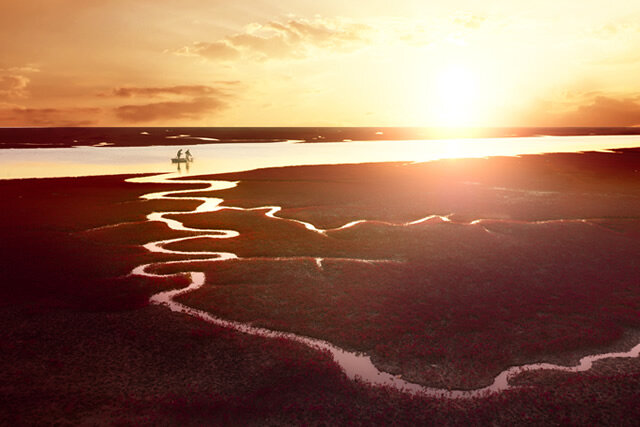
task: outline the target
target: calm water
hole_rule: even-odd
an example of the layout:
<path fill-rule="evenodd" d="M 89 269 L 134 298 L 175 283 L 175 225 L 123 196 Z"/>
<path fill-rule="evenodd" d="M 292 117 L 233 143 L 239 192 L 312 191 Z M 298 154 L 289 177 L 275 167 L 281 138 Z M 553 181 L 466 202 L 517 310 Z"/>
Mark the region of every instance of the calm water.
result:
<path fill-rule="evenodd" d="M 311 144 L 290 142 L 262 143 L 207 144 L 190 147 L 195 159 L 188 172 L 182 165 L 180 173 L 192 175 L 240 171 L 266 167 L 297 165 L 376 162 L 389 161 L 428 161 L 446 158 L 504 156 L 558 152 L 572 152 L 636 147 L 640 147 L 640 135 L 612 135 L 606 136 L 521 137 L 509 138 L 459 139 L 395 141 L 361 141 Z M 0 179 L 147 173 L 178 171 L 169 161 L 181 147 L 184 151 L 186 146 L 165 146 L 140 147 L 90 147 L 23 149 L 0 149 Z"/>

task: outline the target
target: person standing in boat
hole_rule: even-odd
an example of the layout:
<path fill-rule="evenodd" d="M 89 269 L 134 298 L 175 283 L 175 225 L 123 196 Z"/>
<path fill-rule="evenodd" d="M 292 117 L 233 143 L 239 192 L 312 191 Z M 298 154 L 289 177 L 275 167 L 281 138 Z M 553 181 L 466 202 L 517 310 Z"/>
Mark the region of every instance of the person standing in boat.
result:
<path fill-rule="evenodd" d="M 192 161 L 193 159 L 193 158 L 191 154 L 189 149 L 187 149 L 185 153 L 185 157 L 187 161 Z"/>
<path fill-rule="evenodd" d="M 177 159 L 180 159 L 182 154 L 182 149 L 179 149 L 176 156 Z"/>

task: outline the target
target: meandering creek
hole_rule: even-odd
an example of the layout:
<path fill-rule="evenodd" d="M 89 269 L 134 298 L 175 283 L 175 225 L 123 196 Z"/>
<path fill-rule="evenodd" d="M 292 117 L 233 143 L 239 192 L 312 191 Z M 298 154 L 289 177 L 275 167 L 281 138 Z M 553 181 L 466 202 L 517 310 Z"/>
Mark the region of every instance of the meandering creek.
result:
<path fill-rule="evenodd" d="M 265 215 L 270 217 L 302 224 L 309 230 L 319 233 L 324 233 L 329 230 L 320 229 L 308 222 L 277 217 L 276 214 L 281 208 L 277 206 L 246 208 L 221 206 L 223 199 L 206 197 L 189 197 L 189 193 L 226 189 L 236 186 L 236 182 L 222 181 L 188 180 L 171 180 L 176 174 L 163 174 L 146 177 L 130 179 L 130 182 L 187 184 L 207 184 L 208 188 L 169 191 L 146 194 L 143 198 L 149 200 L 157 199 L 172 200 L 196 200 L 202 203 L 191 212 L 155 212 L 148 215 L 147 220 L 164 222 L 172 230 L 194 231 L 200 233 L 194 236 L 150 242 L 143 246 L 150 252 L 185 255 L 197 255 L 203 258 L 141 265 L 135 268 L 130 274 L 135 275 L 157 277 L 189 274 L 191 283 L 187 287 L 158 293 L 151 297 L 151 303 L 163 305 L 174 311 L 181 312 L 219 326 L 232 329 L 243 333 L 269 338 L 284 338 L 323 351 L 327 351 L 350 379 L 364 381 L 375 386 L 390 386 L 408 393 L 447 398 L 471 398 L 502 391 L 511 388 L 510 379 L 519 373 L 526 371 L 543 369 L 570 372 L 588 371 L 596 361 L 611 358 L 634 358 L 640 355 L 640 342 L 627 352 L 604 353 L 585 356 L 575 366 L 564 366 L 547 363 L 537 363 L 511 367 L 498 374 L 490 385 L 472 390 L 452 390 L 428 387 L 407 381 L 399 376 L 380 371 L 371 361 L 370 356 L 347 351 L 327 341 L 287 332 L 252 326 L 251 324 L 220 318 L 204 311 L 187 306 L 176 301 L 176 297 L 196 290 L 205 284 L 206 278 L 203 272 L 194 271 L 163 275 L 149 272 L 155 267 L 177 264 L 184 264 L 187 271 L 191 262 L 223 262 L 239 258 L 235 253 L 206 251 L 190 252 L 165 249 L 165 245 L 196 238 L 225 239 L 236 237 L 240 234 L 236 230 L 198 229 L 186 227 L 181 222 L 165 217 L 175 214 L 213 212 L 223 209 L 248 210 L 265 210 Z M 344 258 L 316 258 L 315 262 L 321 269 L 323 260 L 328 259 L 344 262 L 398 262 L 391 260 L 375 260 Z M 430 220 L 450 221 L 447 217 L 430 215 L 407 223 L 394 225 L 407 227 Z M 368 221 L 361 220 L 348 223 L 337 229 L 357 226 Z M 476 220 L 467 224 L 472 225 L 482 221 Z"/>

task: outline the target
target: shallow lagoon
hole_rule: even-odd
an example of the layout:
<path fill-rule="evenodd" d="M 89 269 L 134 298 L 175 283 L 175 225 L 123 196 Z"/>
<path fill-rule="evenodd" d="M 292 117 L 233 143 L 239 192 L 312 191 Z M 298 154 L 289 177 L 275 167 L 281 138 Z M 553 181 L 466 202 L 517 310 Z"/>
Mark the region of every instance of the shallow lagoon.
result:
<path fill-rule="evenodd" d="M 640 146 L 640 135 L 620 135 L 613 136 L 526 137 L 510 138 L 460 139 L 395 141 L 363 141 L 328 143 L 298 143 L 292 142 L 270 143 L 240 143 L 197 145 L 190 149 L 196 159 L 188 171 L 182 166 L 180 173 L 192 175 L 233 172 L 259 168 L 296 165 L 354 163 L 393 161 L 413 161 L 420 162 L 448 158 L 471 157 L 506 156 L 555 152 L 576 152 L 636 147 Z M 128 147 L 109 146 L 35 149 L 0 149 L 0 179 L 33 178 L 168 172 L 176 171 L 176 166 L 169 162 L 179 149 L 187 150 L 185 146 L 166 146 Z"/>

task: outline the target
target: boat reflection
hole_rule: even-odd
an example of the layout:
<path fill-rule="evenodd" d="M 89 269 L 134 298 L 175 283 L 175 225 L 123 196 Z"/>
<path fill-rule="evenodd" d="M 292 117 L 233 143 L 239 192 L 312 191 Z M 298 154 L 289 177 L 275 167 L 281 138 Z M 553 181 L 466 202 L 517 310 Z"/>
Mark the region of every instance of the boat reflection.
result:
<path fill-rule="evenodd" d="M 177 172 L 181 174 L 182 174 L 182 166 L 184 163 L 185 173 L 187 173 L 188 175 L 190 168 L 190 163 L 192 162 L 186 161 L 182 162 L 178 162 L 174 163 L 177 165 Z"/>

